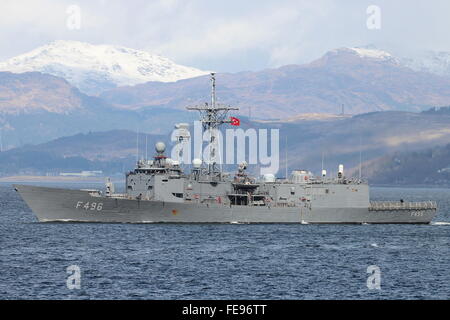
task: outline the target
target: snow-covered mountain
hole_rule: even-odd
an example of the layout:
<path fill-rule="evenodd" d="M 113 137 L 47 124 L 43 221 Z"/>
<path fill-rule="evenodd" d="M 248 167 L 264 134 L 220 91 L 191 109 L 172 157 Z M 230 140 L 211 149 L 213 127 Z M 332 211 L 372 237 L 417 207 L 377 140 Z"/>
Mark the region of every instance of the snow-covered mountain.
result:
<path fill-rule="evenodd" d="M 346 48 L 336 49 L 336 51 L 343 50 L 347 49 L 347 50 L 351 51 L 359 56 L 359 57 L 364 58 L 368 58 L 375 59 L 384 60 L 392 62 L 397 62 L 397 59 L 390 53 L 386 51 L 372 47 L 353 47 L 349 48 Z"/>
<path fill-rule="evenodd" d="M 87 43 L 75 41 L 65 41 L 59 40 L 37 48 L 29 52 L 0 63 L 0 71 L 7 71 L 18 73 L 35 71 L 45 73 L 64 78 L 83 92 L 89 94 L 98 94 L 104 90 L 120 86 L 133 85 L 150 81 L 169 82 L 200 76 L 209 72 L 185 66 L 179 65 L 164 57 L 147 52 L 119 46 L 105 45 L 94 45 Z"/>
<path fill-rule="evenodd" d="M 266 69 L 261 71 L 217 74 L 221 84 L 217 89 L 218 98 L 222 103 L 239 106 L 245 115 L 250 107 L 257 107 L 258 111 L 256 117 L 261 119 L 290 118 L 302 113 L 340 113 L 344 104 L 346 114 L 352 114 L 386 110 L 421 111 L 433 107 L 450 105 L 450 79 L 423 72 L 417 72 L 400 64 L 397 58 L 385 51 L 381 50 L 358 48 L 340 48 L 328 52 L 318 59 L 303 65 L 289 65 L 274 69 Z M 208 75 L 173 83 L 149 83 L 128 87 L 113 88 L 102 93 L 100 97 L 112 105 L 133 109 L 144 109 L 163 106 L 183 110 L 186 105 L 199 104 L 208 96 L 209 80 Z"/>
<path fill-rule="evenodd" d="M 450 77 L 450 52 L 440 51 L 426 51 L 417 54 L 411 57 L 407 57 L 401 58 L 401 63 L 406 66 L 414 70 L 418 71 L 427 72 L 439 75 L 444 76 Z"/>
<path fill-rule="evenodd" d="M 394 49 L 393 51 L 389 50 L 388 51 L 380 49 L 373 45 L 369 45 L 364 47 L 344 48 L 352 51 L 363 58 L 370 58 L 387 61 L 402 66 L 407 67 L 415 71 L 425 72 L 441 76 L 450 77 L 450 52 L 446 51 L 435 51 L 427 50 L 412 52 L 408 54 L 398 52 Z M 340 51 L 344 49 L 336 49 Z"/>

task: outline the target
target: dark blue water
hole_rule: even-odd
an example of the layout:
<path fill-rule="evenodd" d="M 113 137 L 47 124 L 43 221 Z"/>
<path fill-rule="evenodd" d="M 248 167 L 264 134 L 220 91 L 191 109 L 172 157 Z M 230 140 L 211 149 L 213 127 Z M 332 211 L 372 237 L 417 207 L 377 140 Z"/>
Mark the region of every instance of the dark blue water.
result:
<path fill-rule="evenodd" d="M 9 185 L 0 185 L 0 299 L 318 299 L 450 299 L 450 189 L 428 189 L 372 188 L 373 199 L 437 200 L 440 208 L 434 225 L 188 225 L 86 224 L 38 223 L 28 208 Z M 67 274 L 66 267 L 77 264 L 81 271 L 81 289 L 69 290 L 66 285 Z M 369 290 L 366 284 L 369 265 L 377 265 L 381 271 L 381 290 Z M 65 185 L 76 188 L 93 186 Z"/>

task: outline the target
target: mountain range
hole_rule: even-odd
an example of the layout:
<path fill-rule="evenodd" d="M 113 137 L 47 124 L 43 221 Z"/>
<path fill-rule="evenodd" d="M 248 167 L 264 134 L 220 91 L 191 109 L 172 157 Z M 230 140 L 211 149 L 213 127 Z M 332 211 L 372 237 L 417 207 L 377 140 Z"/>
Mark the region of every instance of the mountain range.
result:
<path fill-rule="evenodd" d="M 217 91 L 219 99 L 222 103 L 240 106 L 245 115 L 251 107 L 256 116 L 262 119 L 290 117 L 302 113 L 340 113 L 342 109 L 351 114 L 388 110 L 420 111 L 435 106 L 450 105 L 450 78 L 413 70 L 400 64 L 397 59 L 377 50 L 340 48 L 329 52 L 319 59 L 305 65 L 291 65 L 254 72 L 225 73 L 217 75 Z M 149 82 L 133 86 L 120 87 L 103 92 L 100 97 L 109 103 L 124 108 L 138 109 L 156 107 L 183 108 L 188 105 L 201 103 L 209 91 L 209 77 L 203 76 L 171 83 Z"/>
<path fill-rule="evenodd" d="M 71 84 L 87 94 L 95 95 L 104 90 L 126 85 L 133 85 L 150 81 L 167 82 L 203 75 L 209 73 L 190 67 L 179 65 L 164 57 L 145 51 L 137 50 L 120 46 L 106 45 L 94 45 L 87 43 L 75 41 L 65 41 L 59 40 L 37 48 L 27 53 L 12 58 L 0 63 L 0 71 L 8 71 L 16 73 L 31 72 L 40 72 L 64 78 Z"/>
<path fill-rule="evenodd" d="M 421 111 L 434 106 L 450 105 L 450 77 L 444 76 L 448 61 L 444 53 L 420 61 L 397 57 L 385 51 L 372 48 L 341 48 L 328 52 L 319 59 L 303 65 L 289 65 L 278 68 L 234 73 L 221 73 L 217 75 L 217 93 L 220 102 L 241 107 L 241 114 L 247 115 L 251 112 L 253 116 L 262 119 L 286 118 L 305 113 L 345 113 L 353 114 L 387 110 Z M 210 81 L 205 71 L 178 65 L 168 59 L 146 52 L 112 45 L 95 45 L 73 41 L 56 41 L 0 63 L 0 70 L 14 72 L 17 84 L 6 81 L 12 76 L 0 76 L 0 113 L 14 109 L 16 113 L 20 110 L 40 109 L 51 112 L 63 113 L 79 107 L 79 101 L 73 96 L 94 95 L 100 98 L 96 103 L 122 109 L 133 110 L 159 108 L 184 110 L 185 105 L 201 104 L 208 99 L 210 91 Z M 66 81 L 57 83 L 56 78 L 32 76 L 28 71 L 52 75 Z M 26 79 L 19 81 L 21 74 Z M 66 93 L 60 91 L 64 86 Z"/>
<path fill-rule="evenodd" d="M 57 114 L 69 114 L 75 112 L 81 112 L 85 111 L 94 105 L 98 107 L 107 105 L 105 102 L 97 98 L 88 96 L 82 93 L 76 88 L 70 85 L 65 79 L 58 77 L 38 72 L 15 73 L 7 72 L 0 72 L 0 114 L 30 114 L 42 112 L 49 112 Z"/>
<path fill-rule="evenodd" d="M 348 176 L 358 175 L 359 164 L 361 159 L 363 177 L 369 177 L 371 181 L 382 182 L 391 171 L 383 171 L 381 163 L 386 163 L 384 157 L 397 153 L 420 152 L 425 149 L 446 144 L 450 141 L 450 108 L 442 108 L 436 111 L 434 109 L 419 113 L 396 111 L 376 112 L 352 116 L 324 118 L 302 119 L 291 121 L 253 121 L 243 118 L 240 127 L 245 130 L 250 128 L 279 129 L 280 135 L 280 164 L 279 177 L 284 175 L 287 151 L 287 164 L 289 171 L 297 169 L 308 169 L 319 175 L 323 164 L 330 174 L 335 174 L 339 164 L 344 164 Z M 170 134 L 139 134 L 138 140 L 136 133 L 129 130 L 114 130 L 101 132 L 83 133 L 57 139 L 37 145 L 26 145 L 0 153 L 0 175 L 23 174 L 38 174 L 57 173 L 62 171 L 101 170 L 106 174 L 117 174 L 132 168 L 135 162 L 137 153 L 136 142 L 139 141 L 140 158 L 148 151 L 149 157 L 153 156 L 155 141 L 164 140 L 171 150 Z M 253 174 L 258 174 L 258 167 L 253 165 L 249 169 Z M 229 166 L 225 169 L 234 172 L 236 166 Z"/>
<path fill-rule="evenodd" d="M 165 136 L 142 134 L 138 135 L 134 132 L 127 130 L 114 130 L 103 132 L 81 133 L 71 136 L 59 138 L 48 142 L 36 145 L 26 145 L 6 151 L 0 153 L 0 175 L 29 174 L 52 174 L 57 175 L 61 172 L 79 172 L 85 170 L 100 170 L 108 174 L 124 173 L 127 169 L 132 169 L 135 163 L 137 154 L 136 141 L 139 141 L 139 157 L 143 156 L 148 148 L 152 152 L 155 141 L 164 140 Z"/>
<path fill-rule="evenodd" d="M 177 122 L 191 122 L 197 119 L 198 114 L 185 111 L 184 106 L 199 104 L 209 100 L 210 90 L 210 79 L 203 71 L 181 68 L 174 64 L 165 64 L 164 60 L 152 59 L 153 55 L 122 47 L 93 45 L 70 41 L 57 41 L 22 56 L 17 57 L 0 64 L 11 71 L 35 70 L 31 72 L 19 73 L 6 71 L 0 73 L 0 149 L 5 150 L 28 144 L 40 144 L 60 137 L 98 131 L 123 130 L 138 131 L 155 134 L 168 134 Z M 291 121 L 295 137 L 299 121 L 313 132 L 314 126 L 320 124 L 321 128 L 327 128 L 332 119 L 347 122 L 349 117 L 336 117 L 341 113 L 356 115 L 377 111 L 409 111 L 392 117 L 401 122 L 400 117 L 417 118 L 414 114 L 432 107 L 450 105 L 450 77 L 446 76 L 444 71 L 439 75 L 420 65 L 375 48 L 340 48 L 326 53 L 323 57 L 305 65 L 289 65 L 278 68 L 234 73 L 221 73 L 217 75 L 217 96 L 219 102 L 240 107 L 240 117 L 260 121 L 251 123 L 267 126 L 278 121 L 286 129 Z M 429 65 L 428 61 L 434 61 L 433 67 L 446 64 L 446 56 L 442 53 L 432 59 L 424 60 L 423 65 Z M 78 83 L 91 84 L 98 96 L 89 95 L 74 84 L 83 87 Z M 111 83 L 104 86 L 97 83 L 90 71 L 101 74 L 101 81 L 108 78 Z M 138 66 L 151 65 L 145 73 Z M 116 62 L 123 66 L 119 68 L 110 67 Z M 58 66 L 58 72 L 46 66 Z M 423 130 L 429 132 L 432 128 L 423 126 Z M 154 81 L 135 84 L 149 79 Z M 385 121 L 395 127 L 396 123 Z M 313 134 L 307 138 L 315 140 Z M 379 130 L 387 130 L 382 125 Z"/>
<path fill-rule="evenodd" d="M 404 57 L 399 60 L 401 64 L 412 69 L 416 71 L 420 71 L 448 77 L 450 76 L 450 52 L 440 51 L 425 51 L 423 52 L 417 53 L 409 57 Z"/>
<path fill-rule="evenodd" d="M 364 164 L 363 169 L 371 183 L 382 185 L 413 185 L 428 186 L 432 185 L 449 187 L 450 183 L 450 144 L 430 147 L 420 150 L 405 152 L 397 152 L 389 154 Z"/>

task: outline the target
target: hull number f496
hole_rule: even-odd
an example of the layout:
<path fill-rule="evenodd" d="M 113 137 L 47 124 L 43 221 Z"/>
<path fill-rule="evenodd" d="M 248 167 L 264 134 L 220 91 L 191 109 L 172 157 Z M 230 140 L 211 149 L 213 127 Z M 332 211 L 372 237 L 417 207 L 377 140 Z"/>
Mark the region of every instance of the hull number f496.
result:
<path fill-rule="evenodd" d="M 103 203 L 101 202 L 86 202 L 78 201 L 75 207 L 77 209 L 81 209 L 95 211 L 101 211 L 103 208 Z"/>

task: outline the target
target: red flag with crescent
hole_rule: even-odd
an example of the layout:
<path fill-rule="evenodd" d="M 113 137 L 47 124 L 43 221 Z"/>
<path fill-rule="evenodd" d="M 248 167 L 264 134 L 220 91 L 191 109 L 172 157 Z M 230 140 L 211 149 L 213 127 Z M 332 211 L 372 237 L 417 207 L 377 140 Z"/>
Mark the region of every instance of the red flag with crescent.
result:
<path fill-rule="evenodd" d="M 234 126 L 240 126 L 240 119 L 239 119 L 235 117 L 232 117 L 230 118 L 231 122 L 230 124 Z"/>

